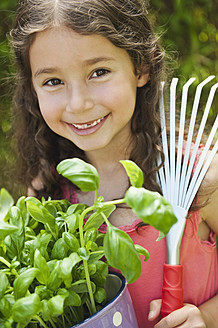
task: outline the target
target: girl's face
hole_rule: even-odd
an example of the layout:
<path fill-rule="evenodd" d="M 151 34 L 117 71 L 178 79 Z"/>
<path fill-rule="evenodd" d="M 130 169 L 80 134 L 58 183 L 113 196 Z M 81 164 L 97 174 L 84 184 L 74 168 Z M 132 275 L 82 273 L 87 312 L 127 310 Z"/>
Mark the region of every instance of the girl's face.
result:
<path fill-rule="evenodd" d="M 122 143 L 130 137 L 130 122 L 134 111 L 136 98 L 136 89 L 146 84 L 148 77 L 146 73 L 136 77 L 132 62 L 127 52 L 115 46 L 105 37 L 97 35 L 81 35 L 65 27 L 55 27 L 38 33 L 30 49 L 30 61 L 33 85 L 37 95 L 42 116 L 50 128 L 59 135 L 68 139 L 85 152 L 113 147 Z"/>

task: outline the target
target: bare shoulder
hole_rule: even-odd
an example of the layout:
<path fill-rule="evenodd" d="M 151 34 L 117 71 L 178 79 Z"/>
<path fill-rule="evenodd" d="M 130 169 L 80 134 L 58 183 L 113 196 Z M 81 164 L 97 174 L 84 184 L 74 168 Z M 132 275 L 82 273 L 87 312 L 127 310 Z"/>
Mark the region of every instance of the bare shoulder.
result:
<path fill-rule="evenodd" d="M 218 154 L 216 154 L 206 174 L 198 193 L 200 203 L 207 201 L 207 205 L 205 206 L 201 209 L 201 216 L 202 218 L 214 232 L 218 235 Z"/>
<path fill-rule="evenodd" d="M 38 176 L 32 181 L 32 187 L 30 186 L 29 188 L 28 186 L 27 192 L 27 196 L 32 197 L 36 196 L 34 189 L 37 190 L 39 190 L 43 188 L 42 178 L 41 180 L 40 176 Z"/>

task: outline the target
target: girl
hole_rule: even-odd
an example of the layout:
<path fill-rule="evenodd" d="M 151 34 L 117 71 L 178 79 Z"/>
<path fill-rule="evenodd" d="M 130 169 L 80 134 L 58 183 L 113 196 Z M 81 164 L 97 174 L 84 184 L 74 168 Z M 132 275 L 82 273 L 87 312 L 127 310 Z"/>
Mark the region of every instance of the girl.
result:
<path fill-rule="evenodd" d="M 59 176 L 55 171 L 56 164 L 65 158 L 79 157 L 93 164 L 98 170 L 100 177 L 99 195 L 109 200 L 122 197 L 130 184 L 119 159 L 130 159 L 136 162 L 144 172 L 145 188 L 160 191 L 155 178 L 158 168 L 155 163 L 161 151 L 160 130 L 158 107 L 159 89 L 160 82 L 163 78 L 163 53 L 148 21 L 146 6 L 142 0 L 21 0 L 17 12 L 16 24 L 12 32 L 13 44 L 18 73 L 14 102 L 16 113 L 16 131 L 22 163 L 21 175 L 27 187 L 29 195 L 68 198 L 72 203 L 79 202 L 91 204 L 93 199 L 92 192 L 82 193 Z M 216 216 L 218 212 L 217 202 L 218 190 L 211 193 L 208 204 L 192 214 L 187 223 L 182 246 L 181 259 L 184 269 L 184 307 L 172 313 L 160 321 L 161 294 L 163 265 L 166 260 L 166 248 L 165 241 L 156 242 L 157 232 L 151 227 L 142 225 L 129 208 L 124 207 L 118 208 L 110 217 L 111 223 L 126 231 L 136 243 L 145 246 L 150 251 L 150 260 L 146 263 L 142 263 L 142 275 L 135 284 L 129 286 L 140 327 L 208 327 L 212 328 L 216 326 L 216 310 L 218 305 L 217 286 L 217 270 L 215 236 L 218 231 Z M 218 159 L 215 158 L 201 188 L 203 195 L 213 181 L 217 187 L 218 180 L 217 171 Z M 202 195 L 200 201 L 206 200 Z"/>

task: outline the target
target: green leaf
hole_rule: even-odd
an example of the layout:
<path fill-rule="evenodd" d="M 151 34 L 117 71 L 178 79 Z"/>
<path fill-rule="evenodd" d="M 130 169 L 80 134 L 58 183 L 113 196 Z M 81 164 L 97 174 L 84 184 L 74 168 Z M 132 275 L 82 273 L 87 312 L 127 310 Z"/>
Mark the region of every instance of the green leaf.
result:
<path fill-rule="evenodd" d="M 159 235 L 156 241 L 159 241 L 165 237 L 165 234 L 161 231 L 159 231 Z"/>
<path fill-rule="evenodd" d="M 121 164 L 123 165 L 130 180 L 131 185 L 138 188 L 141 188 L 143 184 L 143 173 L 141 169 L 132 161 L 128 160 L 120 160 Z"/>
<path fill-rule="evenodd" d="M 75 282 L 74 282 L 71 287 L 70 289 L 75 292 L 81 294 L 79 293 L 84 293 L 88 292 L 88 289 L 86 280 L 79 280 Z M 96 288 L 95 284 L 91 281 L 92 292 L 95 293 L 96 289 Z"/>
<path fill-rule="evenodd" d="M 89 264 L 94 263 L 100 259 L 104 256 L 104 251 L 102 247 L 100 249 L 98 246 L 98 250 L 95 254 L 95 252 L 90 254 L 90 256 L 88 260 L 88 262 Z"/>
<path fill-rule="evenodd" d="M 82 260 L 80 256 L 75 252 L 73 253 L 71 253 L 69 257 L 70 257 L 74 264 L 74 266 Z"/>
<path fill-rule="evenodd" d="M 58 316 L 62 314 L 64 309 L 64 302 L 68 295 L 69 294 L 64 294 L 66 295 L 57 295 L 48 300 L 48 304 L 47 302 L 48 308 L 50 313 L 52 313 L 52 316 Z"/>
<path fill-rule="evenodd" d="M 57 169 L 58 173 L 62 175 L 69 180 L 83 191 L 85 192 L 90 191 L 97 190 L 99 187 L 99 176 L 97 171 L 95 167 L 78 158 L 71 158 L 73 159 L 68 159 L 64 160 L 57 165 Z"/>
<path fill-rule="evenodd" d="M 63 280 L 62 279 L 59 274 L 60 270 L 59 265 L 60 267 L 60 261 L 57 261 L 56 264 L 55 264 L 53 269 L 48 280 L 47 287 L 52 290 L 54 291 L 58 289 L 60 286 Z"/>
<path fill-rule="evenodd" d="M 26 197 L 25 201 L 26 199 L 26 202 L 31 202 L 37 205 L 41 204 L 40 200 L 34 197 Z"/>
<path fill-rule="evenodd" d="M 6 189 L 2 188 L 1 187 L 0 194 L 0 221 L 4 221 L 4 220 L 6 216 L 9 211 L 9 210 L 14 203 L 14 201 L 12 197 L 7 191 Z"/>
<path fill-rule="evenodd" d="M 144 256 L 144 261 L 147 261 L 149 258 L 149 253 L 145 248 L 140 245 L 134 244 L 136 250 L 139 254 Z"/>
<path fill-rule="evenodd" d="M 4 272 L 1 271 L 0 274 L 0 300 L 4 295 L 4 294 L 7 289 L 9 285 L 9 282 L 7 276 Z"/>
<path fill-rule="evenodd" d="M 92 251 L 92 252 L 97 251 L 98 247 L 98 245 L 94 242 L 90 240 L 86 243 L 86 245 L 85 246 L 87 250 Z"/>
<path fill-rule="evenodd" d="M 104 219 L 101 213 L 105 213 L 103 214 L 108 218 L 111 214 L 116 208 L 116 206 L 114 205 L 108 205 L 104 206 L 100 207 L 102 208 L 97 209 L 97 211 L 91 215 L 90 216 L 86 222 L 84 226 L 84 229 L 85 231 L 89 229 L 94 228 L 98 229 L 104 222 Z"/>
<path fill-rule="evenodd" d="M 60 269 L 62 273 L 63 276 L 68 276 L 71 272 L 73 268 L 76 263 L 74 262 L 72 258 L 68 257 L 69 258 L 65 258 L 61 261 L 60 265 Z M 79 260 L 80 262 L 80 259 Z"/>
<path fill-rule="evenodd" d="M 74 233 L 79 227 L 79 215 L 77 214 L 72 214 L 68 216 L 67 216 L 65 220 L 66 220 L 68 228 L 70 233 Z"/>
<path fill-rule="evenodd" d="M 53 247 L 51 255 L 51 259 L 56 259 L 60 260 L 66 257 L 67 257 L 68 251 L 69 249 L 66 243 L 63 238 L 59 238 L 55 243 Z"/>
<path fill-rule="evenodd" d="M 75 252 L 79 249 L 80 245 L 78 239 L 75 237 L 76 236 L 68 232 L 63 232 L 62 237 L 70 250 L 70 251 Z"/>
<path fill-rule="evenodd" d="M 48 281 L 50 275 L 50 271 L 45 258 L 43 257 L 38 249 L 35 250 L 34 259 L 34 267 L 38 269 L 38 272 L 36 277 L 38 281 L 42 284 L 46 285 Z"/>
<path fill-rule="evenodd" d="M 82 259 L 87 261 L 89 259 L 90 253 L 89 252 L 86 248 L 82 247 L 78 249 L 78 254 Z"/>
<path fill-rule="evenodd" d="M 77 260 L 76 262 L 74 257 L 72 257 L 64 258 L 61 262 L 60 260 L 60 264 L 58 268 L 58 274 L 59 278 L 61 278 L 65 285 L 68 290 L 71 286 L 73 277 L 72 274 L 72 270 L 73 268 L 76 264 L 77 263 L 81 261 L 80 257 L 76 254 L 78 253 L 72 253 L 77 255 Z"/>
<path fill-rule="evenodd" d="M 86 204 L 82 204 L 78 203 L 79 204 L 72 204 L 72 205 L 68 207 L 67 212 L 68 215 L 75 214 L 81 214 L 88 206 Z"/>
<path fill-rule="evenodd" d="M 30 319 L 35 315 L 37 315 L 40 311 L 42 307 L 40 299 L 38 295 L 36 294 L 31 294 L 31 295 L 18 299 L 14 304 L 12 308 L 12 317 L 15 322 L 17 322 L 21 323 L 28 319 Z"/>
<path fill-rule="evenodd" d="M 15 226 L 8 224 L 4 222 L 0 222 L 0 240 L 4 240 L 6 236 L 7 236 L 14 233 L 14 232 L 18 231 L 18 228 Z"/>
<path fill-rule="evenodd" d="M 24 224 L 25 228 L 28 224 L 29 222 L 29 213 L 27 212 L 26 203 L 26 198 L 27 197 L 23 196 L 19 198 L 16 204 L 16 207 L 19 208 L 21 215 L 23 219 Z"/>
<path fill-rule="evenodd" d="M 46 202 L 44 206 L 47 211 L 48 209 L 48 211 L 52 216 L 56 218 L 57 216 L 57 210 L 55 206 L 52 202 Z"/>
<path fill-rule="evenodd" d="M 125 197 L 125 201 L 133 210 L 142 221 L 148 224 L 161 231 L 166 235 L 170 229 L 173 224 L 176 223 L 177 219 L 169 202 L 163 197 L 159 193 L 150 191 L 143 188 L 130 187 L 127 191 Z"/>
<path fill-rule="evenodd" d="M 43 299 L 41 303 L 42 303 L 42 312 L 41 310 L 43 320 L 45 321 L 49 321 L 51 319 L 52 313 L 50 309 L 48 307 L 48 300 L 44 299 Z"/>
<path fill-rule="evenodd" d="M 100 304 L 105 301 L 107 297 L 105 289 L 101 287 L 97 287 L 94 296 L 95 301 Z"/>
<path fill-rule="evenodd" d="M 105 256 L 112 267 L 119 269 L 126 279 L 128 283 L 132 283 L 137 280 L 140 275 L 141 271 L 141 262 L 140 257 L 134 246 L 132 239 L 123 231 L 113 226 L 108 226 L 106 234 L 104 240 L 104 244 Z"/>
<path fill-rule="evenodd" d="M 65 299 L 65 303 L 64 303 L 66 307 L 69 306 L 81 306 L 81 299 L 79 295 L 74 291 L 72 290 L 68 290 L 69 294 L 67 298 Z"/>
<path fill-rule="evenodd" d="M 48 226 L 50 230 L 55 237 L 56 238 L 58 234 L 58 228 L 56 224 L 55 218 L 49 212 L 40 202 L 38 203 L 32 202 L 31 199 L 27 199 L 26 201 L 27 205 L 27 209 L 30 215 L 37 221 L 43 223 L 43 224 Z"/>
<path fill-rule="evenodd" d="M 39 296 L 41 300 L 46 299 L 48 299 L 52 297 L 53 296 L 53 292 L 44 285 L 38 285 L 37 287 L 36 285 L 35 292 L 38 296 L 39 294 Z"/>
<path fill-rule="evenodd" d="M 12 206 L 9 212 L 9 216 L 10 224 L 17 226 L 19 229 L 19 233 L 23 231 L 24 227 L 24 224 L 23 219 L 21 215 L 20 209 L 18 207 L 14 206 Z"/>
<path fill-rule="evenodd" d="M 34 268 L 29 268 L 31 269 L 28 269 L 17 277 L 14 282 L 14 292 L 15 298 L 16 300 L 20 298 L 25 297 L 28 289 L 31 284 L 35 278 L 38 272 L 38 269 Z"/>
<path fill-rule="evenodd" d="M 98 286 L 100 287 L 104 287 L 105 282 L 108 275 L 108 266 L 105 262 L 101 261 L 99 261 L 95 263 L 96 267 L 96 271 L 91 277 L 92 281 Z"/>
<path fill-rule="evenodd" d="M 13 305 L 15 302 L 15 300 L 14 295 L 8 294 L 4 295 L 0 300 L 0 311 L 5 318 L 9 318 L 11 316 L 11 312 Z"/>
<path fill-rule="evenodd" d="M 89 242 L 87 241 L 91 241 L 95 242 L 96 241 L 97 233 L 98 235 L 98 230 L 95 228 L 90 228 L 86 230 L 84 237 L 84 241 L 85 245 Z"/>
<path fill-rule="evenodd" d="M 9 247 L 12 252 L 11 257 L 13 257 L 17 256 L 19 261 L 20 260 L 22 251 L 24 247 L 25 235 L 24 221 L 19 208 L 15 206 L 12 206 L 9 212 L 9 220 L 10 224 L 11 224 L 18 227 L 18 231 L 15 232 L 9 236 L 6 242 L 8 251 L 9 253 Z"/>

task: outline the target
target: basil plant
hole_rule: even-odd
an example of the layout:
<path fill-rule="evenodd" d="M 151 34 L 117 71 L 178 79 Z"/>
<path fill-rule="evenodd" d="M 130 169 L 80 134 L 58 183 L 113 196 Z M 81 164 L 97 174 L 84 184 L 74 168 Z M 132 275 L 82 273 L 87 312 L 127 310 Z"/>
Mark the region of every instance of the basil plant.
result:
<path fill-rule="evenodd" d="M 158 193 L 149 191 L 143 188 L 143 175 L 141 169 L 132 161 L 121 161 L 129 177 L 131 186 L 127 191 L 123 199 L 106 202 L 98 195 L 99 177 L 97 170 L 91 165 L 79 159 L 75 158 L 65 160 L 58 164 L 57 171 L 83 191 L 95 191 L 95 198 L 93 206 L 83 204 L 70 204 L 68 200 L 37 199 L 33 197 L 20 197 L 15 205 L 12 198 L 3 187 L 0 193 L 0 327 L 15 327 L 20 328 L 27 327 L 71 327 L 93 314 L 105 305 L 107 301 L 104 286 L 108 273 L 109 266 L 118 269 L 125 277 L 128 283 L 133 283 L 141 274 L 141 254 L 146 261 L 149 257 L 148 251 L 139 245 L 134 245 L 130 237 L 123 231 L 111 225 L 109 219 L 110 215 L 115 209 L 117 204 L 124 203 L 130 206 L 141 220 L 159 230 L 161 238 L 167 234 L 172 225 L 176 222 L 176 218 L 169 203 Z M 99 228 L 104 222 L 107 226 L 107 233 L 103 234 L 99 232 Z"/>

